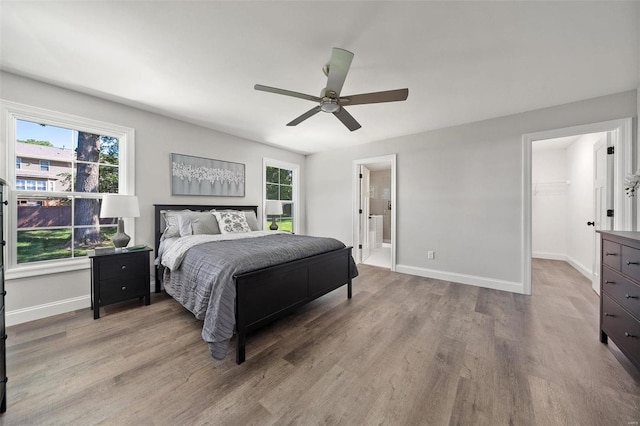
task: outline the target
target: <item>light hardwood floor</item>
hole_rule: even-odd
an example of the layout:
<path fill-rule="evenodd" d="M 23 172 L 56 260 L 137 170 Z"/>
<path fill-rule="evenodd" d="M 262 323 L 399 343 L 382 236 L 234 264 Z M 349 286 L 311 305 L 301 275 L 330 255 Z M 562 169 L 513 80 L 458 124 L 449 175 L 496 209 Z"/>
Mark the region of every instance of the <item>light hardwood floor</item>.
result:
<path fill-rule="evenodd" d="M 246 363 L 235 365 L 233 339 L 225 362 L 214 361 L 200 336 L 201 324 L 167 295 L 155 295 L 150 306 L 140 306 L 136 301 L 107 308 L 100 319 L 94 321 L 88 309 L 8 328 L 8 410 L 0 419 L 3 425 L 179 425 L 202 424 L 227 425 L 348 424 L 381 425 L 630 425 L 640 421 L 640 375 L 611 343 L 608 347 L 598 342 L 598 300 L 588 281 L 564 262 L 535 260 L 532 297 L 388 272 L 382 268 L 360 265 L 360 276 L 354 283 L 354 298 L 347 301 L 345 288 L 336 291 L 248 337 Z"/>

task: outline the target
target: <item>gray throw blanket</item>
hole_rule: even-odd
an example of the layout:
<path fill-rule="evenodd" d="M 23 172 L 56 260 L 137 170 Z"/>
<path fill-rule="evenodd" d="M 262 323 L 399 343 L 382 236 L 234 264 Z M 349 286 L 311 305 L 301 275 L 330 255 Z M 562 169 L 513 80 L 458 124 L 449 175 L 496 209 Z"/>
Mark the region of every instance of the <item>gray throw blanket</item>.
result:
<path fill-rule="evenodd" d="M 342 248 L 344 244 L 335 239 L 286 234 L 276 234 L 262 237 L 204 243 L 191 248 L 185 256 L 180 267 L 172 271 L 165 269 L 163 280 L 166 292 L 194 314 L 196 318 L 204 321 L 202 333 L 202 338 L 208 342 L 211 354 L 216 359 L 223 359 L 226 354 L 229 340 L 233 335 L 235 324 L 235 303 L 236 291 L 233 278 L 236 275 Z M 354 264 L 354 277 L 358 274 Z"/>

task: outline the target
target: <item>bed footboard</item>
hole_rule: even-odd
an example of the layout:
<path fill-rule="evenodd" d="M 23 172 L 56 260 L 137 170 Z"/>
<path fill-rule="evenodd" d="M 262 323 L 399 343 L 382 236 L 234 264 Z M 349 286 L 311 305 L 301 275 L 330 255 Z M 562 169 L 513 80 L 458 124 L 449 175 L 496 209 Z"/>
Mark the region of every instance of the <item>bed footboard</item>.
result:
<path fill-rule="evenodd" d="M 236 307 L 235 311 L 237 340 L 236 361 L 238 365 L 245 361 L 246 333 L 265 325 L 303 305 L 320 297 L 327 293 L 347 284 L 347 297 L 352 298 L 352 246 L 299 260 L 235 276 L 236 294 Z"/>

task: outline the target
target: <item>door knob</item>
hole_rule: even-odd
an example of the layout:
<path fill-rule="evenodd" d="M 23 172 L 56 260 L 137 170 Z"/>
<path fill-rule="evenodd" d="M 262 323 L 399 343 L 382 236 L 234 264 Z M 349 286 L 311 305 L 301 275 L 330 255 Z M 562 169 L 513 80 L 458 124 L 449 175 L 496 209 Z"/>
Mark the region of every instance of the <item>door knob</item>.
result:
<path fill-rule="evenodd" d="M 587 224 L 587 226 L 595 226 L 595 222 L 593 221 L 588 221 Z"/>

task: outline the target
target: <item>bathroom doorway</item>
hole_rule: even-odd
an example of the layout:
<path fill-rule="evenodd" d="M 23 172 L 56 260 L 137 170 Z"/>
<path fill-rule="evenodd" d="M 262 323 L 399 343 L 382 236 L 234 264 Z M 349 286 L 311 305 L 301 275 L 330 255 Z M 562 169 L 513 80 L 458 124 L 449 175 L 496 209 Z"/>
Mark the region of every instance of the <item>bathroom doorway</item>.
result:
<path fill-rule="evenodd" d="M 355 180 L 354 187 L 354 203 L 355 207 L 354 226 L 354 247 L 356 262 L 395 270 L 395 163 L 395 155 L 384 156 L 354 161 Z"/>

